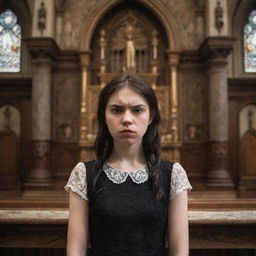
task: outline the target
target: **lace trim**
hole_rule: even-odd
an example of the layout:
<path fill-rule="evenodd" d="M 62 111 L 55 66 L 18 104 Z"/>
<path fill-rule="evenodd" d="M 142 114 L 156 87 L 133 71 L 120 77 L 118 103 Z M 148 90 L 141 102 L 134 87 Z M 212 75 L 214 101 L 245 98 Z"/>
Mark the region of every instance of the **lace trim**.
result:
<path fill-rule="evenodd" d="M 79 195 L 83 200 L 88 200 L 87 193 L 87 186 L 86 169 L 84 163 L 80 162 L 74 168 L 71 173 L 68 181 L 64 188 L 68 192 L 71 190 Z M 148 173 L 146 167 L 140 169 L 136 171 L 126 172 L 119 170 L 115 169 L 109 165 L 105 164 L 103 170 L 111 181 L 116 184 L 120 184 L 126 181 L 126 180 L 129 175 L 133 182 L 140 184 L 146 182 L 148 179 Z M 174 163 L 171 177 L 170 186 L 170 200 L 176 197 L 180 193 L 184 190 L 188 190 L 189 193 L 192 188 L 188 179 L 186 172 L 183 168 L 179 163 Z"/>
<path fill-rule="evenodd" d="M 104 164 L 103 169 L 109 179 L 110 180 L 114 183 L 116 184 L 120 184 L 125 182 L 129 175 L 132 180 L 132 181 L 138 184 L 140 184 L 146 182 L 148 179 L 148 175 L 146 167 L 144 167 L 138 170 L 127 172 L 119 170 L 116 169 L 107 164 Z"/>
<path fill-rule="evenodd" d="M 174 198 L 180 193 L 184 190 L 188 190 L 188 192 L 190 192 L 192 188 L 188 179 L 186 172 L 183 168 L 179 163 L 175 163 L 173 166 L 173 168 L 171 178 L 171 183 L 170 196 L 170 200 Z"/>
<path fill-rule="evenodd" d="M 86 169 L 84 163 L 80 162 L 73 168 L 68 181 L 64 188 L 68 193 L 71 190 L 79 195 L 82 199 L 87 200 L 88 200 L 87 193 L 87 188 Z"/>

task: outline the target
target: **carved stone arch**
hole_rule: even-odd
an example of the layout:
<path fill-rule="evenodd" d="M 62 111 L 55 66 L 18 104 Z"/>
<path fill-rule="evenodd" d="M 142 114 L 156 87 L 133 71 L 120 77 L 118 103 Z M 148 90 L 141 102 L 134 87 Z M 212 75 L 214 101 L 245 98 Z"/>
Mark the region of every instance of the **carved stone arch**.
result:
<path fill-rule="evenodd" d="M 152 12 L 162 25 L 164 28 L 168 37 L 168 48 L 173 51 L 180 51 L 181 41 L 180 34 L 178 28 L 177 22 L 176 21 L 171 14 L 165 7 L 161 2 L 157 2 L 153 0 L 139 0 L 131 2 L 137 3 L 136 2 L 142 5 L 146 8 Z M 89 51 L 91 42 L 95 29 L 102 18 L 113 8 L 121 3 L 126 1 L 120 0 L 108 0 L 110 1 L 105 1 L 98 5 L 94 10 L 87 18 L 86 23 L 85 21 L 81 27 L 80 34 L 82 35 L 81 39 L 80 48 L 81 51 Z"/>
<path fill-rule="evenodd" d="M 234 13 L 231 19 L 231 30 L 233 35 L 236 39 L 236 42 L 234 46 L 233 63 L 233 76 L 236 77 L 255 77 L 255 73 L 245 73 L 244 70 L 244 41 L 243 43 L 244 37 L 244 27 L 245 25 L 248 21 L 248 17 L 251 12 L 252 11 L 256 9 L 255 2 L 254 0 L 243 0 L 238 3 L 234 9 Z"/>
<path fill-rule="evenodd" d="M 152 12 L 137 2 L 133 2 L 125 1 L 114 7 L 100 20 L 95 29 L 90 46 L 90 50 L 92 51 L 90 67 L 90 75 L 89 84 L 94 85 L 101 84 L 102 80 L 107 81 L 113 74 L 117 74 L 124 71 L 129 72 L 135 71 L 146 78 L 153 84 L 155 80 L 157 85 L 169 85 L 169 68 L 168 63 L 166 60 L 166 51 L 168 48 L 168 37 L 165 30 L 162 25 Z M 135 65 L 127 68 L 127 50 L 129 50 L 128 44 L 128 33 L 131 38 L 130 42 L 134 51 L 132 58 L 133 62 L 128 65 Z M 104 45 L 104 73 L 108 73 L 106 80 L 100 75 L 101 81 L 98 75 L 102 69 L 101 53 L 100 40 Z M 157 58 L 154 60 L 153 53 L 153 37 L 157 43 L 157 47 L 156 52 Z M 152 62 L 156 62 L 158 73 L 154 78 Z M 101 35 L 104 29 L 104 36 Z M 127 31 L 129 26 L 130 32 Z"/>

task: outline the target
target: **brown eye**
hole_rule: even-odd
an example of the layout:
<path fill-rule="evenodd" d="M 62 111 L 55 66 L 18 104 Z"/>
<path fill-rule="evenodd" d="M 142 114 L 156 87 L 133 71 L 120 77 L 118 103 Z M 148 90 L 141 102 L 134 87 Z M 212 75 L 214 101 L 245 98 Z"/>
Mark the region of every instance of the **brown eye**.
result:
<path fill-rule="evenodd" d="M 132 111 L 135 113 L 140 113 L 144 111 L 144 109 L 140 108 L 136 108 Z"/>
<path fill-rule="evenodd" d="M 121 109 L 119 108 L 112 108 L 111 111 L 113 113 L 118 114 L 116 113 L 121 113 Z"/>

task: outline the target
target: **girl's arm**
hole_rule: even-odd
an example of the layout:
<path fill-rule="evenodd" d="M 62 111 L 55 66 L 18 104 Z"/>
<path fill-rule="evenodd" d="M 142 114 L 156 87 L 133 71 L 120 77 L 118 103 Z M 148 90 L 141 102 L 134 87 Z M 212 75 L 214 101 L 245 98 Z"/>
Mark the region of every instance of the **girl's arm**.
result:
<path fill-rule="evenodd" d="M 86 256 L 87 254 L 88 238 L 88 228 L 89 224 L 88 217 L 89 216 L 88 209 L 89 211 L 88 201 L 82 199 L 75 193 L 71 191 L 70 190 L 69 197 L 69 220 L 68 224 L 67 247 L 67 256 Z"/>
<path fill-rule="evenodd" d="M 188 219 L 188 201 L 187 190 L 185 190 L 180 193 L 174 198 L 169 202 L 168 215 L 168 238 L 169 256 L 189 256 L 189 242 Z"/>

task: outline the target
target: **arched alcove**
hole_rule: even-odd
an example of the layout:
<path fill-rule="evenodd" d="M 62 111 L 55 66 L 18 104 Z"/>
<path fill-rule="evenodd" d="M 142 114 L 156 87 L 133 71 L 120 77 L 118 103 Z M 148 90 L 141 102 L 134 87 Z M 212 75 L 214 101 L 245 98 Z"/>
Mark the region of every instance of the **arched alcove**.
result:
<path fill-rule="evenodd" d="M 18 168 L 19 164 L 20 150 L 20 113 L 18 109 L 11 105 L 8 104 L 0 106 L 0 148 L 1 152 L 0 159 L 0 189 L 7 189 L 18 190 L 20 185 L 20 179 L 19 181 L 20 174 Z"/>
<path fill-rule="evenodd" d="M 248 195 L 248 191 L 255 190 L 256 186 L 255 184 L 256 178 L 256 173 L 255 169 L 256 161 L 255 157 L 256 153 L 256 104 L 250 104 L 243 107 L 240 112 L 239 115 L 240 151 L 239 157 L 240 155 L 239 185 L 239 192 L 240 196 Z"/>
<path fill-rule="evenodd" d="M 100 45 L 101 31 L 103 31 L 104 29 L 106 73 L 119 73 L 124 71 L 125 52 L 127 37 L 127 26 L 131 26 L 133 40 L 135 47 L 135 51 L 136 73 L 149 73 L 152 71 L 151 64 L 153 60 L 152 44 L 153 37 L 157 42 L 157 65 L 159 75 L 157 79 L 157 85 L 168 85 L 169 83 L 168 61 L 166 58 L 166 51 L 169 45 L 168 38 L 164 28 L 156 16 L 152 12 L 139 2 L 131 1 L 125 1 L 112 8 L 99 22 L 95 28 L 90 45 L 90 50 L 92 51 L 91 58 L 90 75 L 89 84 L 100 84 L 99 78 L 97 75 L 100 70 Z M 154 37 L 154 33 L 157 35 Z"/>
<path fill-rule="evenodd" d="M 113 0 L 109 0 L 98 5 L 89 15 L 86 20 L 82 25 L 80 30 L 82 35 L 81 37 L 80 46 L 81 51 L 89 51 L 93 35 L 98 24 L 103 18 L 108 13 L 114 8 L 119 5 L 123 3 L 129 2 L 131 5 L 135 5 L 139 4 L 142 9 L 148 9 L 159 21 L 162 25 L 167 34 L 168 40 L 168 49 L 175 51 L 179 51 L 181 46 L 181 40 L 177 22 L 163 3 L 152 0 L 134 0 L 130 1 L 118 0 L 119 1 Z"/>

